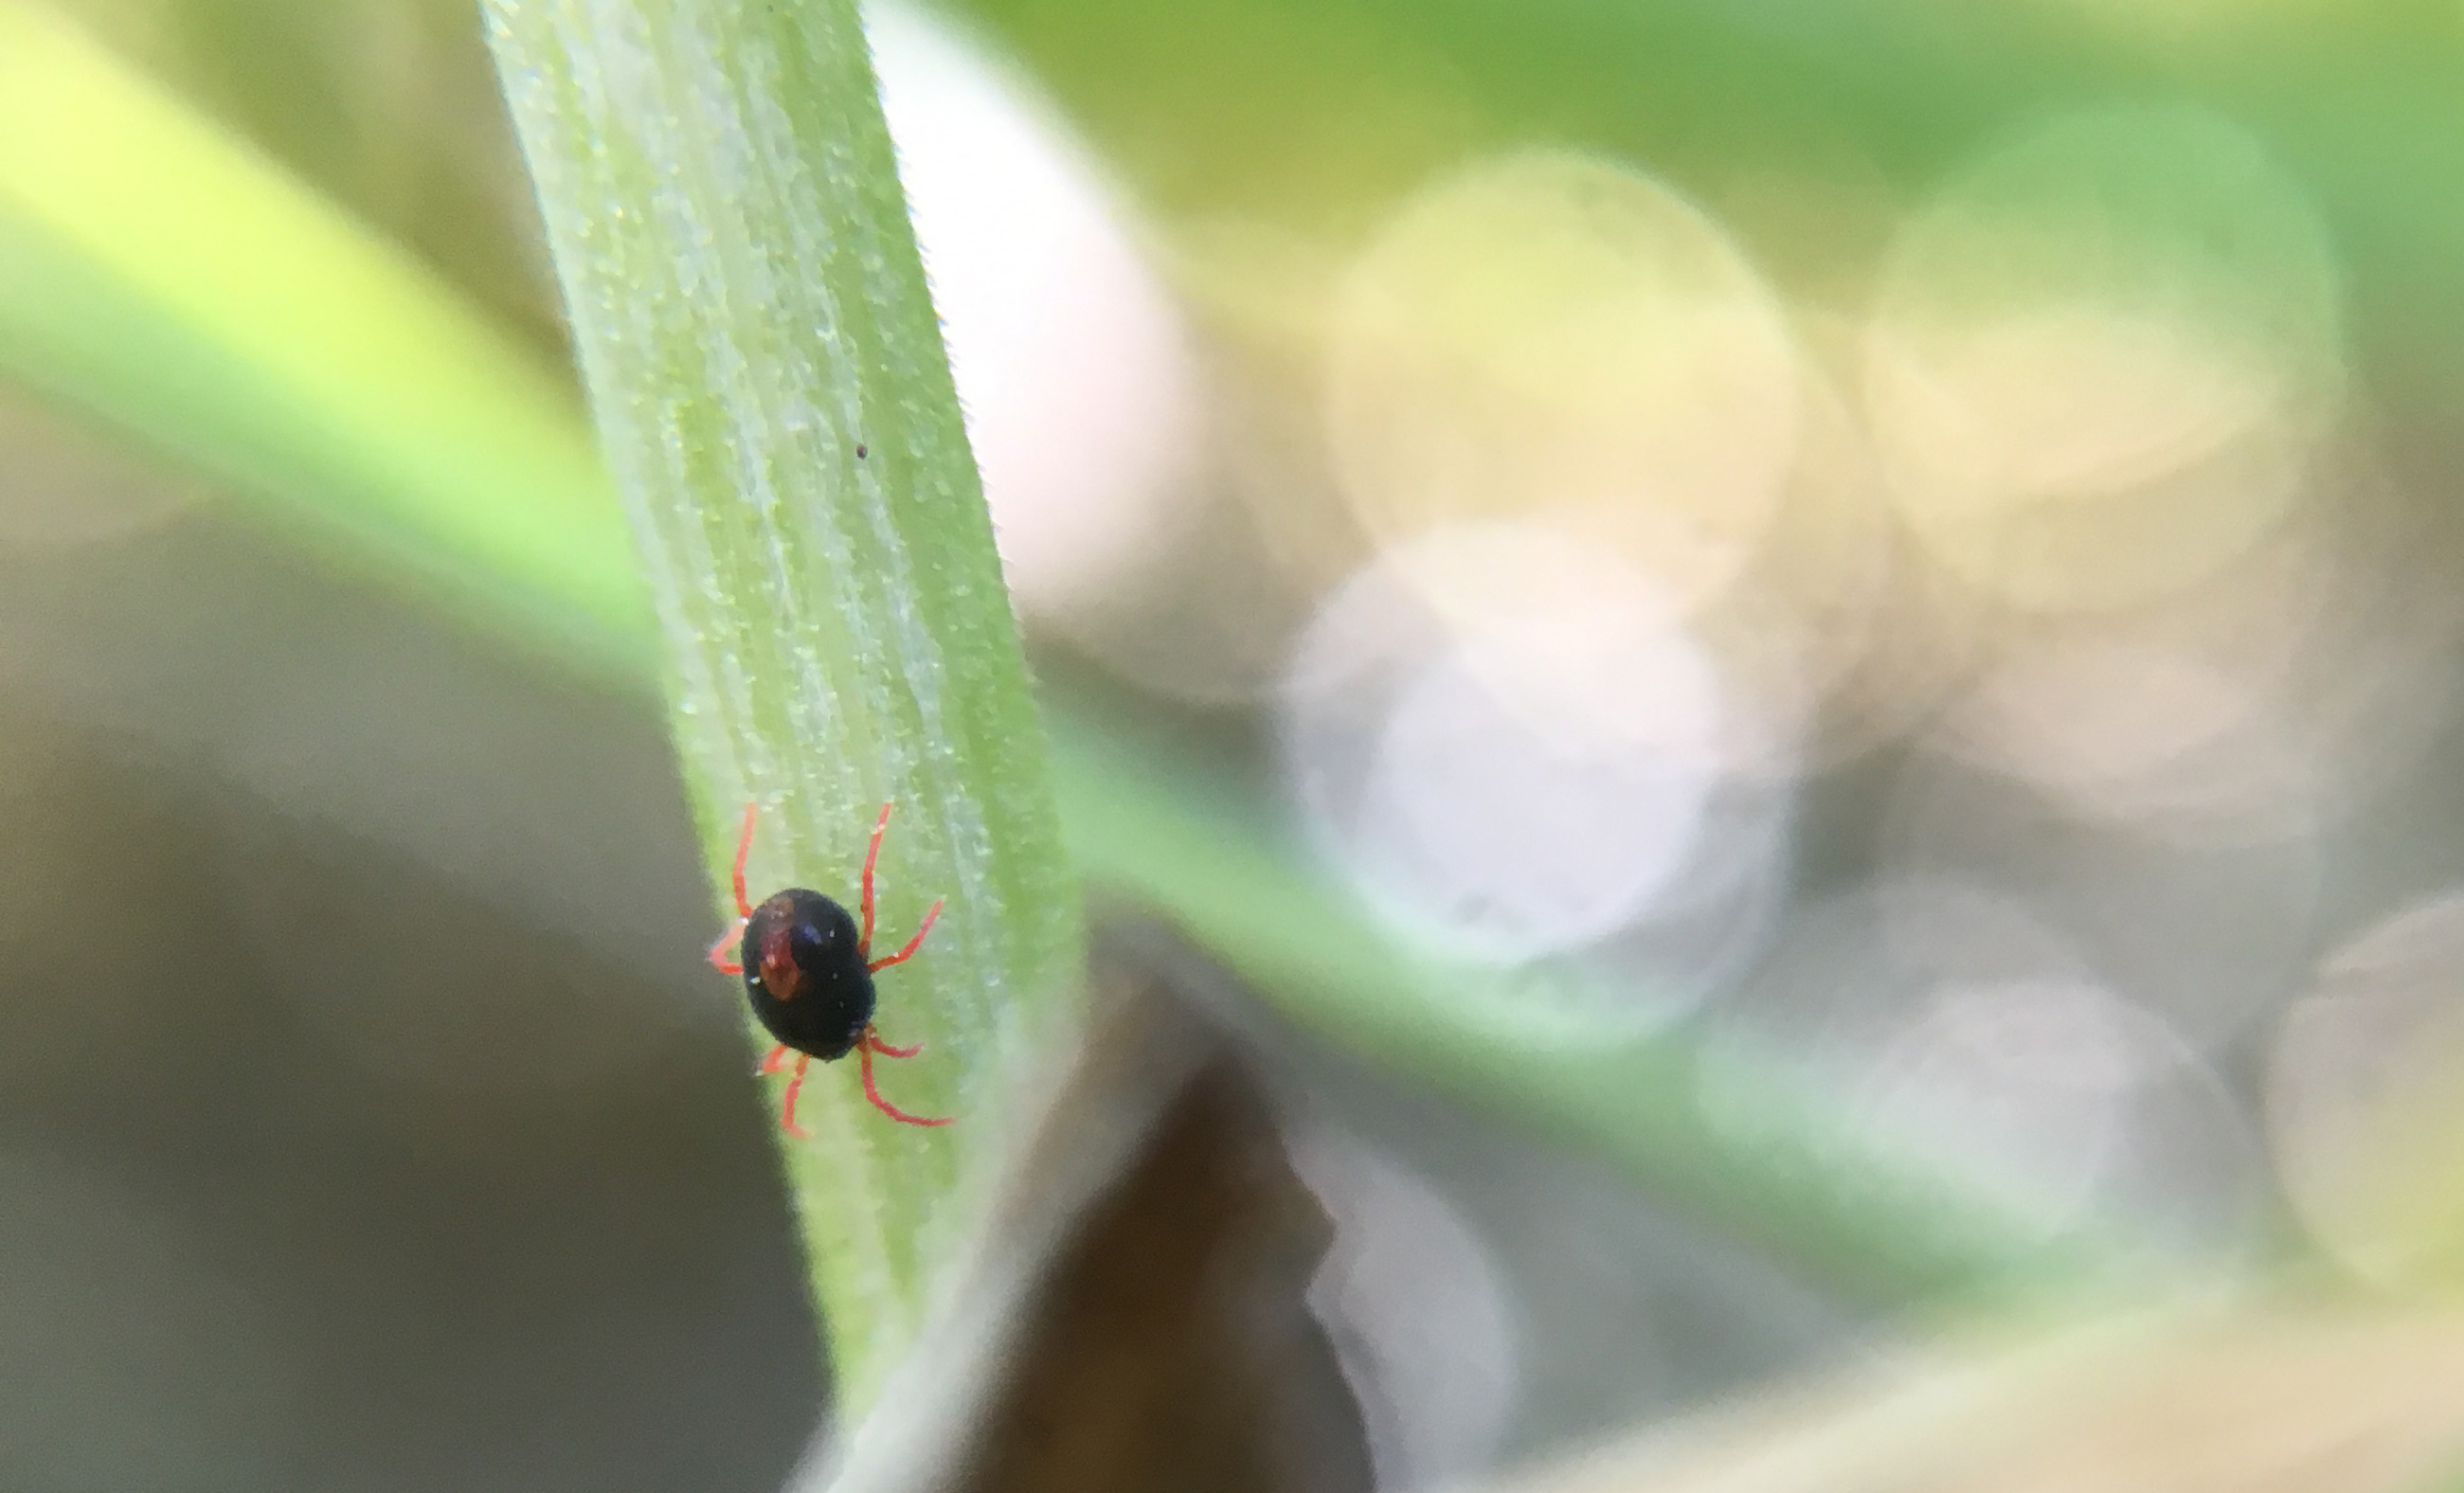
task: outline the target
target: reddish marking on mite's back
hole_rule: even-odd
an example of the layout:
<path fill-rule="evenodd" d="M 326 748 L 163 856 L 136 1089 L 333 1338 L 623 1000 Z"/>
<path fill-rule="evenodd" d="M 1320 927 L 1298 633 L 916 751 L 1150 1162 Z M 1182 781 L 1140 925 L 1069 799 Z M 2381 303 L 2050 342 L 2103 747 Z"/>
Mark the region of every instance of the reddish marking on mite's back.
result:
<path fill-rule="evenodd" d="M 781 923 L 765 935 L 761 942 L 758 970 L 761 981 L 774 999 L 783 1001 L 794 999 L 801 989 L 804 975 L 791 954 L 792 925 Z"/>

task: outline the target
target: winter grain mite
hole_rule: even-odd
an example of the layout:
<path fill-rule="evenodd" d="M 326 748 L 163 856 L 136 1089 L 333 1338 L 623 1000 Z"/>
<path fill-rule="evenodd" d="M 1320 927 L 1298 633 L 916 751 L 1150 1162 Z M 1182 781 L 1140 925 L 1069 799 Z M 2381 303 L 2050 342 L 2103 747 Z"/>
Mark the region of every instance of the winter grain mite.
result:
<path fill-rule="evenodd" d="M 873 828 L 861 879 L 861 924 L 837 902 L 814 890 L 795 887 L 777 892 L 756 907 L 746 896 L 745 870 L 755 827 L 756 806 L 748 802 L 733 868 L 733 887 L 740 923 L 710 949 L 709 959 L 721 972 L 740 976 L 756 1016 L 779 1043 L 761 1063 L 759 1073 L 779 1072 L 796 1053 L 782 1109 L 782 1126 L 791 1135 L 809 1137 L 794 1121 L 797 1097 L 811 1059 L 833 1062 L 854 1051 L 860 1057 L 865 1095 L 884 1114 L 900 1123 L 930 1127 L 949 1125 L 952 1118 L 926 1118 L 907 1113 L 883 1099 L 875 1084 L 872 1057 L 908 1058 L 921 1051 L 921 1043 L 902 1048 L 883 1043 L 871 1021 L 877 999 L 872 975 L 912 958 L 944 908 L 935 901 L 913 937 L 897 953 L 878 958 L 868 956 L 874 926 L 874 867 L 892 805 L 885 803 Z"/>

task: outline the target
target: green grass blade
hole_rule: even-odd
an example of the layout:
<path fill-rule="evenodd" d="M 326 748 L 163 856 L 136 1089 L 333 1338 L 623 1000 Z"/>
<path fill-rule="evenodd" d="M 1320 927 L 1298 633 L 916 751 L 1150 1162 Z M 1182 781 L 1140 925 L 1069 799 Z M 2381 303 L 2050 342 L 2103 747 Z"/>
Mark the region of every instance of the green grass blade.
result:
<path fill-rule="evenodd" d="M 1036 1065 L 1051 1058 L 1075 1015 L 1083 935 L 1019 643 L 853 4 L 840 0 L 749 7 L 719 0 L 489 0 L 490 36 L 539 191 L 603 444 L 637 541 L 662 630 L 682 768 L 704 810 L 713 867 L 728 864 L 738 804 L 764 803 L 754 895 L 790 882 L 849 897 L 874 806 L 893 799 L 900 808 L 885 851 L 884 927 L 902 939 L 937 895 L 949 905 L 922 958 L 885 977 L 881 1022 L 893 1043 L 926 1042 L 928 1054 L 887 1074 L 903 1108 L 959 1118 L 949 1130 L 902 1128 L 868 1107 L 852 1071 L 822 1070 L 804 1089 L 803 1117 L 818 1138 L 787 1147 L 846 1408 L 859 1416 L 919 1328 L 936 1279 L 968 1229 L 975 1167 L 998 1157 Z"/>
<path fill-rule="evenodd" d="M 373 576 L 411 583 L 527 648 L 543 648 L 601 680 L 636 689 L 653 655 L 629 545 L 568 389 L 405 253 L 377 238 L 53 14 L 17 0 L 0 0 L 0 371 L 95 413 L 219 477 L 257 518 Z"/>

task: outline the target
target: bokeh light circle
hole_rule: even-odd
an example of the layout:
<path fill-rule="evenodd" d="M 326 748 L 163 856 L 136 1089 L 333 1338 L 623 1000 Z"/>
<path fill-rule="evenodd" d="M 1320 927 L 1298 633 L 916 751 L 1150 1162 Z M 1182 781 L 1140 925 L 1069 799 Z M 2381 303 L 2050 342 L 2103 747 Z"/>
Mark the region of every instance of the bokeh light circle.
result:
<path fill-rule="evenodd" d="M 1278 698 L 1285 769 L 1310 825 L 1375 905 L 1420 935 L 1455 953 L 1508 963 L 1578 949 L 1643 918 L 1706 853 L 1703 833 L 1722 787 L 1744 768 L 1785 783 L 1781 756 L 1726 689 L 1721 667 L 1650 581 L 1617 558 L 1548 528 L 1487 524 L 1447 528 L 1389 551 L 1335 591 L 1304 634 Z"/>
<path fill-rule="evenodd" d="M 2453 1253 L 2464 1237 L 2464 1187 L 2451 1163 L 2458 1136 L 2464 1136 L 2464 891 L 2450 890 L 2387 917 L 2346 942 L 2322 964 L 2316 984 L 2287 1010 L 2276 1031 L 2267 1082 L 2266 1115 L 2276 1166 L 2286 1196 L 2312 1238 L 2358 1276 L 2387 1285 L 2425 1284 L 2452 1271 Z"/>
<path fill-rule="evenodd" d="M 1799 357 L 1777 301 L 1727 234 L 1696 207 L 1659 184 L 1601 159 L 1557 151 L 1533 151 L 1474 165 L 1427 188 L 1401 209 L 1350 268 L 1337 294 L 1330 340 L 1327 416 L 1331 454 L 1346 494 L 1371 534 L 1391 541 L 1443 524 L 1507 516 L 1547 521 L 1623 558 L 1684 610 L 1721 593 L 1751 560 L 1777 508 L 1795 452 L 1801 400 Z"/>
<path fill-rule="evenodd" d="M 2012 895 L 2071 940 L 2103 981 L 2151 1010 L 2201 1052 L 2215 1051 L 2288 997 L 2301 982 L 2325 874 L 2321 843 L 2310 823 L 2277 836 L 2202 837 L 2156 833 L 2144 824 L 2091 815 L 2030 783 L 1971 766 L 1944 752 L 1920 751 L 1909 756 L 1891 790 L 1881 832 L 1881 861 L 1892 877 L 1963 881 Z"/>
<path fill-rule="evenodd" d="M 2246 132 L 2224 118 L 2187 107 L 2119 107 L 2064 113 L 2017 134 L 1954 175 L 1900 231 L 1881 271 L 1863 358 L 1866 402 L 1902 511 L 1934 559 L 2002 601 L 2052 610 L 2124 605 L 2166 593 L 2229 563 L 2276 525 L 2300 494 L 2313 450 L 2337 409 L 2344 381 L 2339 275 L 2328 240 L 2299 188 Z"/>
<path fill-rule="evenodd" d="M 2091 1231 L 2159 1268 L 2238 1250 L 2257 1201 L 2258 1159 L 2236 1103 L 2215 1071 L 2167 1021 L 2100 978 L 2084 950 L 2020 900 L 1974 882 L 1920 878 L 1854 887 L 1799 911 L 1752 980 L 1716 1010 L 1703 1099 L 1713 1117 L 1733 1128 L 1751 1127 L 1769 1101 L 1741 1075 L 1755 1074 L 1844 1119 L 1841 1144 L 1878 1147 L 1945 1177 L 2023 1237 L 2050 1241 Z"/>

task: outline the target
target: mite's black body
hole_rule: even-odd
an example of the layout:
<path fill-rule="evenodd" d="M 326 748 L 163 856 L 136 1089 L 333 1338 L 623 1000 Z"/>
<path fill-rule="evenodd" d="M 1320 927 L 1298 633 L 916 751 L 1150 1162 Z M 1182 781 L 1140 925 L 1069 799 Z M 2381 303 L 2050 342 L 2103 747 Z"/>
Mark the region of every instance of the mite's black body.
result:
<path fill-rule="evenodd" d="M 756 1016 L 779 1043 L 823 1061 L 837 1061 L 855 1049 L 870 1023 L 877 997 L 855 918 L 836 901 L 807 889 L 790 889 L 778 892 L 755 908 L 745 924 L 738 954 L 744 985 Z"/>
<path fill-rule="evenodd" d="M 883 1099 L 874 1081 L 873 1057 L 906 1059 L 920 1053 L 922 1043 L 900 1048 L 885 1042 L 871 1023 L 875 1003 L 873 974 L 913 958 L 943 909 L 935 900 L 913 936 L 896 953 L 873 958 L 869 954 L 875 912 L 874 868 L 892 807 L 886 802 L 874 826 L 861 875 L 860 922 L 836 901 L 807 889 L 787 889 L 754 906 L 747 897 L 746 866 L 754 835 L 756 806 L 748 803 L 733 867 L 732 888 L 741 926 L 714 943 L 707 957 L 718 971 L 740 977 L 758 1019 L 779 1043 L 759 1068 L 764 1075 L 793 1066 L 782 1103 L 781 1126 L 800 1138 L 807 1134 L 795 1124 L 796 1100 L 810 1060 L 834 1061 L 853 1052 L 860 1056 L 866 1098 L 886 1115 L 903 1124 L 925 1127 L 948 1126 L 952 1119 L 913 1115 Z"/>

